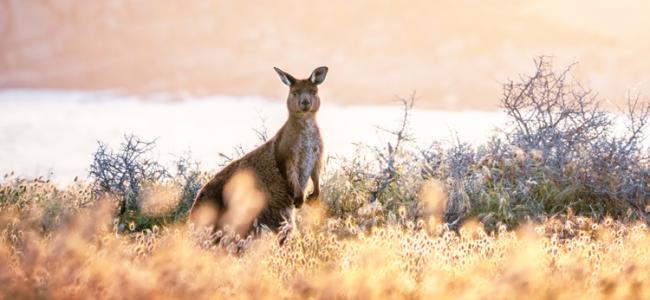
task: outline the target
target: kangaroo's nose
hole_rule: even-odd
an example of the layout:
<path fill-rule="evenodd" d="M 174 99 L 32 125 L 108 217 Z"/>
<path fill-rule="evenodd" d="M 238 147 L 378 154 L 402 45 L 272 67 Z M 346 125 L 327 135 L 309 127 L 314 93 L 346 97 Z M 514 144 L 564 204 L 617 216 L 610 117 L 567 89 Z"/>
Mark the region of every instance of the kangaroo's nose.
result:
<path fill-rule="evenodd" d="M 308 99 L 301 99 L 300 104 L 301 106 L 305 107 L 309 105 L 310 104 Z"/>

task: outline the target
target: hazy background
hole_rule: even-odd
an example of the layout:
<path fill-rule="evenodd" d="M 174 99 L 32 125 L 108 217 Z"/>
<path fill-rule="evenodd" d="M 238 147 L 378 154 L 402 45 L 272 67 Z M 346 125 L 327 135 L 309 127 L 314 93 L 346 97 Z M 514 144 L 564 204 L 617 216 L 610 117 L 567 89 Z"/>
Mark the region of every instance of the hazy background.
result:
<path fill-rule="evenodd" d="M 420 107 L 440 109 L 496 109 L 500 92 L 500 83 L 532 69 L 532 57 L 542 54 L 554 55 L 559 66 L 579 60 L 576 75 L 613 103 L 622 103 L 623 96 L 630 87 L 647 91 L 650 72 L 650 1 L 640 0 L 600 1 L 508 1 L 482 0 L 426 1 L 318 1 L 122 0 L 83 1 L 78 0 L 0 0 L 0 88 L 99 89 L 118 89 L 140 94 L 171 92 L 179 98 L 213 94 L 237 96 L 255 95 L 275 100 L 284 98 L 285 90 L 271 69 L 275 65 L 299 77 L 306 77 L 315 66 L 328 65 L 331 71 L 322 92 L 323 99 L 341 104 L 388 104 L 395 98 L 417 91 Z"/>
<path fill-rule="evenodd" d="M 316 66 L 327 65 L 331 69 L 320 93 L 324 103 L 318 117 L 325 141 L 326 154 L 351 154 L 354 142 L 379 143 L 376 127 L 394 128 L 403 112 L 394 100 L 418 92 L 411 128 L 421 145 L 436 140 L 479 142 L 486 139 L 505 119 L 498 106 L 503 81 L 534 71 L 533 58 L 542 54 L 554 56 L 558 69 L 576 61 L 575 76 L 598 92 L 610 108 L 621 105 L 629 88 L 648 95 L 650 71 L 650 1 L 639 0 L 603 1 L 496 1 L 492 0 L 416 1 L 232 1 L 210 0 L 0 0 L 0 173 L 13 171 L 26 176 L 53 176 L 63 182 L 85 175 L 98 140 L 117 148 L 125 134 L 134 134 L 146 140 L 158 139 L 157 153 L 161 161 L 172 161 L 187 150 L 208 169 L 218 169 L 219 153 L 231 154 L 238 144 L 249 150 L 259 142 L 252 129 L 265 125 L 272 136 L 287 118 L 283 101 L 288 91 L 271 68 L 275 65 L 299 77 L 306 77 Z"/>

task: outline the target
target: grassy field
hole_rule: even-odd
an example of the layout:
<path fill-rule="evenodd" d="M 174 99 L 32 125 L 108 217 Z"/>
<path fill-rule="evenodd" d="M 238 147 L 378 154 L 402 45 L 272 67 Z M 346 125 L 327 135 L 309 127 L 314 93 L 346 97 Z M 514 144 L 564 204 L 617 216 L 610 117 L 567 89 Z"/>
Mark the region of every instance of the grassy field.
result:
<path fill-rule="evenodd" d="M 17 197 L 11 206 L 4 203 L 0 220 L 0 295 L 6 299 L 47 298 L 63 299 L 100 298 L 306 298 L 488 298 L 492 299 L 533 298 L 646 298 L 650 296 L 650 283 L 647 270 L 650 266 L 650 233 L 645 223 L 623 223 L 608 217 L 599 221 L 571 214 L 553 217 L 541 222 L 522 224 L 515 231 L 503 225 L 489 232 L 477 221 L 466 221 L 458 232 L 451 231 L 436 215 L 414 220 L 402 210 L 393 217 L 380 218 L 381 208 L 362 208 L 360 216 L 343 219 L 329 215 L 323 206 L 307 206 L 297 215 L 296 227 L 285 245 L 279 247 L 276 236 L 267 232 L 254 239 L 225 236 L 217 245 L 205 231 L 189 229 L 183 222 L 156 224 L 141 230 L 133 219 L 123 228 L 108 201 L 90 204 L 90 189 L 81 184 L 60 190 L 45 182 L 33 181 L 17 185 L 3 184 L 0 197 Z M 371 214 L 385 223 L 362 231 L 358 225 Z"/>
<path fill-rule="evenodd" d="M 191 158 L 183 157 L 170 167 L 149 158 L 156 144 L 128 135 L 118 149 L 101 143 L 93 155 L 89 177 L 62 188 L 42 178 L 26 179 L 8 173 L 0 183 L 0 298 L 13 299 L 36 298 L 76 299 L 97 298 L 348 298 L 370 299 L 387 298 L 480 298 L 497 299 L 528 298 L 650 298 L 650 230 L 650 162 L 648 149 L 643 146 L 643 133 L 650 115 L 650 106 L 635 94 L 628 97 L 628 107 L 623 111 L 625 130 L 616 130 L 614 116 L 601 108 L 595 94 L 572 79 L 569 68 L 556 71 L 547 57 L 537 59 L 535 73 L 504 85 L 502 106 L 512 123 L 481 146 L 462 143 L 420 145 L 411 138 L 408 117 L 414 101 L 405 98 L 401 126 L 385 129 L 385 147 L 358 144 L 355 156 L 329 158 L 323 178 L 321 202 L 299 209 L 279 235 L 288 237 L 283 245 L 263 226 L 256 227 L 255 235 L 240 237 L 227 230 L 216 232 L 186 224 L 188 211 L 195 193 L 212 173 L 200 170 Z M 236 153 L 223 155 L 223 164 L 246 151 L 238 147 Z"/>

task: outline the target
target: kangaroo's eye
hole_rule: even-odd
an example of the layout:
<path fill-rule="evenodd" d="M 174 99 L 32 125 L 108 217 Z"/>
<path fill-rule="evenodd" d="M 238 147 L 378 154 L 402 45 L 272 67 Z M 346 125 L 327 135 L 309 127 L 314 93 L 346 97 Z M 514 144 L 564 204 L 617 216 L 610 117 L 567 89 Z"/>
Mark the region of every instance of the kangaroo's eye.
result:
<path fill-rule="evenodd" d="M 295 97 L 296 96 L 298 96 L 298 92 L 297 91 L 293 91 L 292 93 L 291 91 L 291 95 Z"/>

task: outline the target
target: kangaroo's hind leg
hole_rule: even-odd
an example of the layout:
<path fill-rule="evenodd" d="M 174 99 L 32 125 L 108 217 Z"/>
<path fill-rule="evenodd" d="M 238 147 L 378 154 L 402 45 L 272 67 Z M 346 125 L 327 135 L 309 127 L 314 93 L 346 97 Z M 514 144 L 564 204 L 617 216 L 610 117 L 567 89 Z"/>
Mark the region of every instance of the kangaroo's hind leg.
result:
<path fill-rule="evenodd" d="M 194 224 L 197 228 L 208 227 L 212 227 L 214 231 L 218 230 L 218 222 L 226 210 L 223 199 L 223 183 L 214 179 L 204 186 L 198 193 L 193 203 L 189 216 L 189 221 Z"/>

